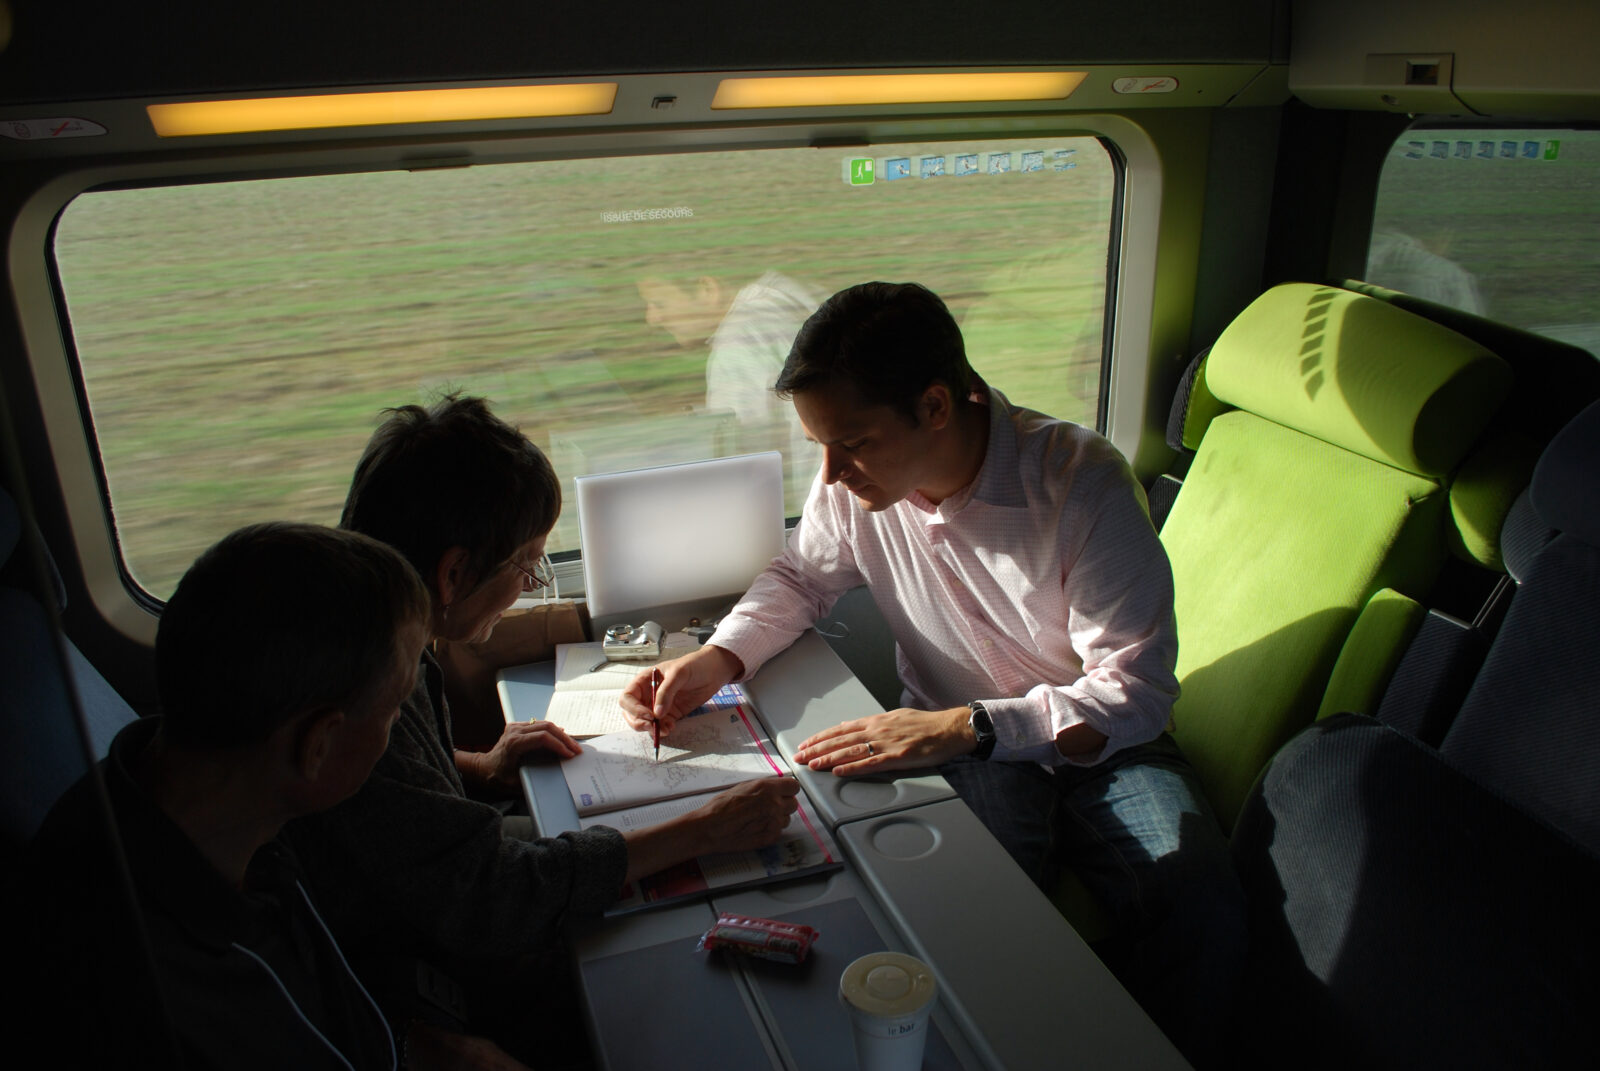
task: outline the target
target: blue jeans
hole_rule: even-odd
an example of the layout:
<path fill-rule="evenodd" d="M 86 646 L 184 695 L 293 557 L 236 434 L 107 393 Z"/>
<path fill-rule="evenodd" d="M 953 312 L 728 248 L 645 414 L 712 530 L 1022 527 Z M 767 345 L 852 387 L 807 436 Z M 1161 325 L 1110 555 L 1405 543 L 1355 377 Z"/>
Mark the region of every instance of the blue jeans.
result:
<path fill-rule="evenodd" d="M 1215 1057 L 1237 988 L 1245 954 L 1245 919 L 1242 889 L 1231 863 L 1228 843 L 1188 763 L 1170 735 L 1120 752 L 1094 767 L 1061 766 L 1047 771 L 1036 764 L 956 759 L 939 770 L 1035 883 L 1048 893 L 1057 881 L 1059 865 L 1072 869 L 1112 919 L 1116 933 L 1095 948 L 1122 983 L 1192 1062 L 1203 1066 Z"/>

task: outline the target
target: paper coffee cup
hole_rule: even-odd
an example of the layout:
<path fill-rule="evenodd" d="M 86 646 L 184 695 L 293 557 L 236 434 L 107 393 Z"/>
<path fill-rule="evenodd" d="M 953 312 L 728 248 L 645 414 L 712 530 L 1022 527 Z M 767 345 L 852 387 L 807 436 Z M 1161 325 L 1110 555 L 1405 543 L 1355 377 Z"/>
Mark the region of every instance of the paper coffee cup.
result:
<path fill-rule="evenodd" d="M 921 1067 L 931 1011 L 937 995 L 937 984 L 930 967 L 912 956 L 888 951 L 869 954 L 852 962 L 841 975 L 838 998 L 850 1017 L 858 1067 L 862 1071 L 915 1071 Z"/>

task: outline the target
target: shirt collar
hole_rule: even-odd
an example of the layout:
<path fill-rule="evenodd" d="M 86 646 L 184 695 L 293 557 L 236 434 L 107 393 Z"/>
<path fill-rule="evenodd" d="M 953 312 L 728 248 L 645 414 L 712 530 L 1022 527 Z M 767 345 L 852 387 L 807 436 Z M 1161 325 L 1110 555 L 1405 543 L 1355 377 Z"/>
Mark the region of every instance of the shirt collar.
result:
<path fill-rule="evenodd" d="M 989 410 L 989 433 L 984 461 L 976 478 L 964 488 L 944 500 L 936 510 L 948 518 L 963 510 L 972 501 L 1005 508 L 1026 508 L 1027 504 L 1018 475 L 1018 448 L 1013 410 L 1003 395 L 992 387 L 987 387 L 986 393 Z"/>

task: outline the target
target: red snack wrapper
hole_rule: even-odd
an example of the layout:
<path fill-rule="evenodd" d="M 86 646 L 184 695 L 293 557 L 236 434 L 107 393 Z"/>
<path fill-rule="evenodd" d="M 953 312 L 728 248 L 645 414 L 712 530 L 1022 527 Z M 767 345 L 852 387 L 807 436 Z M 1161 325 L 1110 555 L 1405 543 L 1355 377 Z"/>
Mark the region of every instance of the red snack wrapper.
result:
<path fill-rule="evenodd" d="M 769 919 L 723 913 L 701 938 L 696 951 L 720 949 L 774 961 L 797 964 L 804 961 L 812 943 L 820 936 L 820 932 L 808 926 Z"/>

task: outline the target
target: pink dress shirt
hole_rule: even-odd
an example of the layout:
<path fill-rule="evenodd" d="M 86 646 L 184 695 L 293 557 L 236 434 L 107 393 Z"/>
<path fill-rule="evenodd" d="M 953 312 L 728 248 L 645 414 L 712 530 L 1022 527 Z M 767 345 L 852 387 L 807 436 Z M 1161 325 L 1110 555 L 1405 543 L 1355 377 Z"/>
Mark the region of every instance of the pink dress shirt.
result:
<path fill-rule="evenodd" d="M 825 614 L 842 593 L 864 582 L 895 637 L 903 703 L 915 709 L 945 709 L 981 699 L 996 725 L 995 759 L 1060 764 L 1068 761 L 1053 746 L 1058 732 L 1084 722 L 1109 738 L 1103 751 L 1076 761 L 1092 764 L 1125 747 L 1151 741 L 1163 731 L 1178 692 L 1170 562 L 1148 518 L 1144 495 L 1124 457 L 1105 439 L 1090 429 L 1011 406 L 999 392 L 989 391 L 990 425 L 985 462 L 972 484 L 936 506 L 917 493 L 877 514 L 861 509 L 843 486 L 816 480 L 789 546 L 757 579 L 710 640 L 741 658 L 747 677 Z"/>

